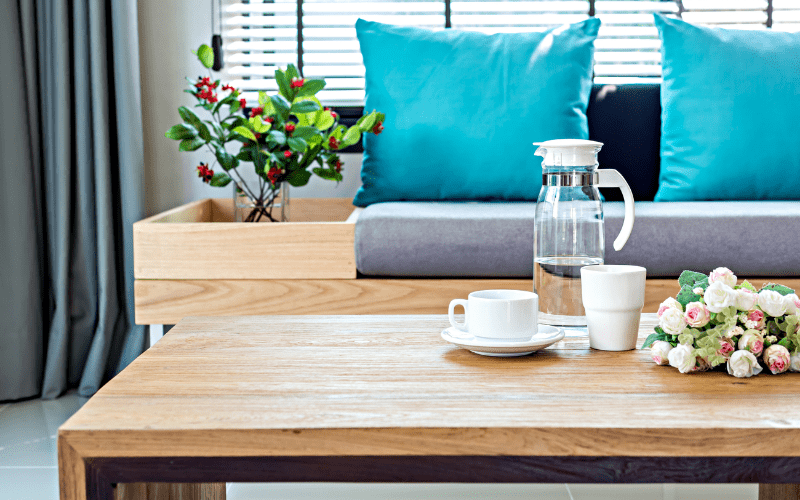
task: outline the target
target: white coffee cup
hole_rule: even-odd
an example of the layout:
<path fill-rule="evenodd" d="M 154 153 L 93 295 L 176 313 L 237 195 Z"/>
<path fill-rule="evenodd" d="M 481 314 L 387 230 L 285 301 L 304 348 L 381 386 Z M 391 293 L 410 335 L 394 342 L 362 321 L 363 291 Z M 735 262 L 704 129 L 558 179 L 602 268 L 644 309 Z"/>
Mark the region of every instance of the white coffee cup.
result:
<path fill-rule="evenodd" d="M 529 340 L 537 333 L 538 323 L 538 295 L 532 292 L 515 290 L 484 290 L 470 293 L 467 300 L 457 299 L 451 301 L 449 307 L 449 320 L 454 329 L 471 334 L 475 337 L 497 341 L 524 341 Z M 456 322 L 454 314 L 457 305 L 463 306 L 465 310 L 465 322 L 461 324 Z"/>
<path fill-rule="evenodd" d="M 619 351 L 636 349 L 641 312 L 644 305 L 646 274 L 646 269 L 638 266 L 620 265 L 597 265 L 581 267 L 582 299 L 587 321 L 590 347 L 598 350 Z"/>

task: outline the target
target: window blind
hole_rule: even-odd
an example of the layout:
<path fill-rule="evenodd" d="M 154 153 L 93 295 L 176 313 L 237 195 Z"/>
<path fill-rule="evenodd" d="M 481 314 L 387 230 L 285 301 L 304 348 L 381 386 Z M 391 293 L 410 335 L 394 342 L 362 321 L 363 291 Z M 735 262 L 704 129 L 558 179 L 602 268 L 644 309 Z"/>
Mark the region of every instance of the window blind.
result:
<path fill-rule="evenodd" d="M 273 76 L 275 69 L 291 63 L 297 65 L 305 77 L 325 77 L 327 88 L 318 94 L 324 104 L 336 106 L 362 106 L 364 97 L 364 69 L 353 25 L 359 17 L 380 22 L 437 29 L 453 28 L 487 33 L 539 31 L 596 16 L 603 21 L 595 45 L 595 83 L 660 82 L 660 43 L 652 17 L 653 11 L 676 16 L 696 24 L 736 29 L 774 29 L 800 32 L 800 0 L 222 0 L 222 20 L 224 59 L 223 77 L 242 90 L 250 106 L 256 102 L 258 90 L 277 91 Z"/>

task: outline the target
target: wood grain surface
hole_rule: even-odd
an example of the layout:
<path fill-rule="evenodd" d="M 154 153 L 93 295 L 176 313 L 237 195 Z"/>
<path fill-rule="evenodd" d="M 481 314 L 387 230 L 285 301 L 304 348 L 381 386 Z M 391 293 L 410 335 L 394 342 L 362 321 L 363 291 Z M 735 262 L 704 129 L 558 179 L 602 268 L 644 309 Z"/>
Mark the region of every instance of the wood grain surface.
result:
<path fill-rule="evenodd" d="M 136 223 L 133 228 L 134 276 L 139 279 L 351 279 L 356 277 L 354 246 L 355 219 L 349 216 L 356 211 L 348 199 L 300 199 L 292 202 L 292 223 L 233 223 L 232 199 L 208 199 L 191 203 Z"/>
<path fill-rule="evenodd" d="M 800 484 L 759 484 L 759 495 L 758 500 L 800 500 Z"/>
<path fill-rule="evenodd" d="M 617 353 L 590 350 L 586 338 L 571 337 L 535 355 L 519 358 L 486 358 L 452 346 L 438 336 L 447 323 L 444 316 L 312 316 L 282 317 L 187 318 L 115 378 L 60 428 L 60 435 L 83 457 L 124 456 L 345 456 L 462 455 L 708 457 L 794 457 L 800 455 L 800 401 L 795 374 L 736 379 L 722 373 L 683 375 L 671 368 L 655 366 L 643 350 Z M 642 321 L 640 342 L 654 325 L 653 315 Z"/>
<path fill-rule="evenodd" d="M 532 290 L 532 279 L 380 279 L 360 278 L 353 280 L 136 280 L 135 285 L 136 324 L 175 324 L 187 316 L 270 315 L 294 314 L 299 315 L 405 314 L 444 314 L 451 299 L 464 298 L 472 291 L 486 289 L 509 289 Z M 659 304 L 668 297 L 676 295 L 680 289 L 676 279 L 647 279 L 644 312 L 656 312 Z M 778 281 L 792 287 L 800 288 L 800 279 L 782 279 Z M 758 286 L 770 280 L 758 278 L 752 281 Z"/>
<path fill-rule="evenodd" d="M 116 490 L 115 500 L 226 500 L 226 483 L 161 483 L 118 483 Z"/>

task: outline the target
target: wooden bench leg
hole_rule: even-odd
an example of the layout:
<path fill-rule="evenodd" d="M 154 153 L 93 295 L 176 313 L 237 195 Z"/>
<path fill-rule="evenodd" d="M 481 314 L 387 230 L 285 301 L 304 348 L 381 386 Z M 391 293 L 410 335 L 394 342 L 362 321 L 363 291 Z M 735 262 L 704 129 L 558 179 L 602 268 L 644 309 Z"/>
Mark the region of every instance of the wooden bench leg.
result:
<path fill-rule="evenodd" d="M 119 483 L 116 490 L 116 500 L 226 500 L 226 483 L 131 483 L 125 484 Z"/>
<path fill-rule="evenodd" d="M 759 500 L 800 500 L 800 485 L 796 484 L 759 484 Z"/>

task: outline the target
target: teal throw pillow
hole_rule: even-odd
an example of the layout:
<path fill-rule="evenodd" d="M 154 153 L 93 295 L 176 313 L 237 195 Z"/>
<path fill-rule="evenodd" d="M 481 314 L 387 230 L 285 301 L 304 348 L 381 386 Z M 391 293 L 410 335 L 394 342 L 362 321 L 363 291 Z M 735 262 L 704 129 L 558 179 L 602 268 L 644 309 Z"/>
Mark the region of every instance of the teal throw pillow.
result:
<path fill-rule="evenodd" d="M 354 200 L 354 205 L 365 206 L 377 202 L 407 200 L 536 200 L 541 186 L 541 158 L 534 156 L 534 142 L 560 138 L 588 138 L 586 109 L 591 89 L 593 46 L 601 22 L 596 18 L 538 33 L 488 34 L 448 29 L 439 31 L 389 25 L 358 19 L 356 29 L 366 70 L 366 111 L 379 110 L 387 115 L 381 135 L 365 134 L 365 150 L 361 174 L 363 183 Z"/>
<path fill-rule="evenodd" d="M 768 30 L 748 31 L 701 27 L 656 14 L 654 19 L 662 41 L 663 82 L 661 92 L 662 115 L 661 158 L 659 186 L 655 201 L 730 200 L 800 200 L 800 52 L 800 33 L 788 33 Z"/>

